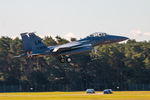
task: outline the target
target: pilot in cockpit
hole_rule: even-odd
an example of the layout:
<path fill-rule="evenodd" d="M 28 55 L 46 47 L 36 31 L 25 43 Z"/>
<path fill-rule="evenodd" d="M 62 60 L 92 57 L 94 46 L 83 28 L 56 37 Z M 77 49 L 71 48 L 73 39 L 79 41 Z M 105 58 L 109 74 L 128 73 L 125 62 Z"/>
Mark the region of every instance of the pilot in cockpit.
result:
<path fill-rule="evenodd" d="M 99 37 L 106 36 L 108 34 L 106 33 L 100 32 L 96 32 L 92 34 L 91 33 L 90 37 Z"/>

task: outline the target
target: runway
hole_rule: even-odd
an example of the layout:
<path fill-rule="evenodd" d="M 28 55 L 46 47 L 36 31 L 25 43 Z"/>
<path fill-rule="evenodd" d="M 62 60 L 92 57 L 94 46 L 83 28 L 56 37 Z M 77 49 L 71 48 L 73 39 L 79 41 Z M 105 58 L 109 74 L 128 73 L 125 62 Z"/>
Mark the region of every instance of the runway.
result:
<path fill-rule="evenodd" d="M 84 91 L 82 92 L 28 92 L 12 93 L 0 93 L 0 100 L 149 100 L 150 96 L 150 91 L 128 91 L 116 92 L 116 91 L 112 94 L 103 94 L 103 92 L 101 91 L 96 91 L 96 93 L 94 94 L 86 94 L 86 92 Z"/>
<path fill-rule="evenodd" d="M 13 94 L 15 93 L 2 93 L 1 92 L 0 97 L 25 97 L 23 96 L 28 97 L 40 97 L 42 96 L 37 93 L 36 95 L 36 92 L 33 96 L 33 93 L 29 94 L 30 93 L 26 94 L 20 93 Z M 60 94 L 62 93 L 58 94 L 51 94 L 50 92 L 49 96 L 46 92 L 45 94 L 47 95 L 42 94 L 43 97 L 50 97 L 63 96 L 83 96 L 96 95 L 103 95 L 103 93 L 99 93 L 91 94 L 83 93 L 79 94 L 76 92 L 77 93 L 72 94 L 74 93 L 68 94 Z"/>

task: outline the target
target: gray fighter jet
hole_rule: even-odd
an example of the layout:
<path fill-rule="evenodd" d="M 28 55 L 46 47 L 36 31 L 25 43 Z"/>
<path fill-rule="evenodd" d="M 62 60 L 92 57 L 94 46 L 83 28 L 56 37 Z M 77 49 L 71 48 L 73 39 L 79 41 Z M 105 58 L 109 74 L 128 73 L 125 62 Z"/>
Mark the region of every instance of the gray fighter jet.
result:
<path fill-rule="evenodd" d="M 51 46 L 46 46 L 39 37 L 34 34 L 36 33 L 22 33 L 21 35 L 23 44 L 25 51 L 25 53 L 21 55 L 15 57 L 23 57 L 21 56 L 34 57 L 51 56 L 60 56 L 60 62 L 64 63 L 65 61 L 67 62 L 71 62 L 72 59 L 68 56 L 75 54 L 79 54 L 81 53 L 92 52 L 90 51 L 94 49 L 95 45 L 96 46 L 107 44 L 114 43 L 126 40 L 128 39 L 127 37 L 111 35 L 105 34 L 107 33 L 100 32 L 96 32 L 92 34 L 91 35 L 79 40 L 72 42 L 61 45 Z"/>

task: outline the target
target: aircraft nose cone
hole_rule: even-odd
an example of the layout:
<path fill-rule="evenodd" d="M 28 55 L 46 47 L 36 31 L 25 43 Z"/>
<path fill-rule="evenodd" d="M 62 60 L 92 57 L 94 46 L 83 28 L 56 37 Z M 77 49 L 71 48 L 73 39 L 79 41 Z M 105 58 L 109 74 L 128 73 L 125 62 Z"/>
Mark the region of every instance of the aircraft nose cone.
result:
<path fill-rule="evenodd" d="M 120 41 L 123 41 L 129 39 L 129 38 L 121 36 L 119 38 Z"/>
<path fill-rule="evenodd" d="M 114 42 L 119 42 L 129 39 L 127 37 L 119 36 L 114 36 L 113 38 Z"/>

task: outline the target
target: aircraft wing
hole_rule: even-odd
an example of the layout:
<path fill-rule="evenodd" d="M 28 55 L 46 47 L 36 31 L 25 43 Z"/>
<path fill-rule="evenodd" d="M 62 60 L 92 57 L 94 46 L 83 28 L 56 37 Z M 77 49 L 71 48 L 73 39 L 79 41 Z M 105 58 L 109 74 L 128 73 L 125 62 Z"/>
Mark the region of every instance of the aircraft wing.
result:
<path fill-rule="evenodd" d="M 56 46 L 53 50 L 53 52 L 57 52 L 71 49 L 81 47 L 83 46 L 83 43 L 81 42 L 75 41 L 77 42 L 73 42 L 62 45 Z"/>

